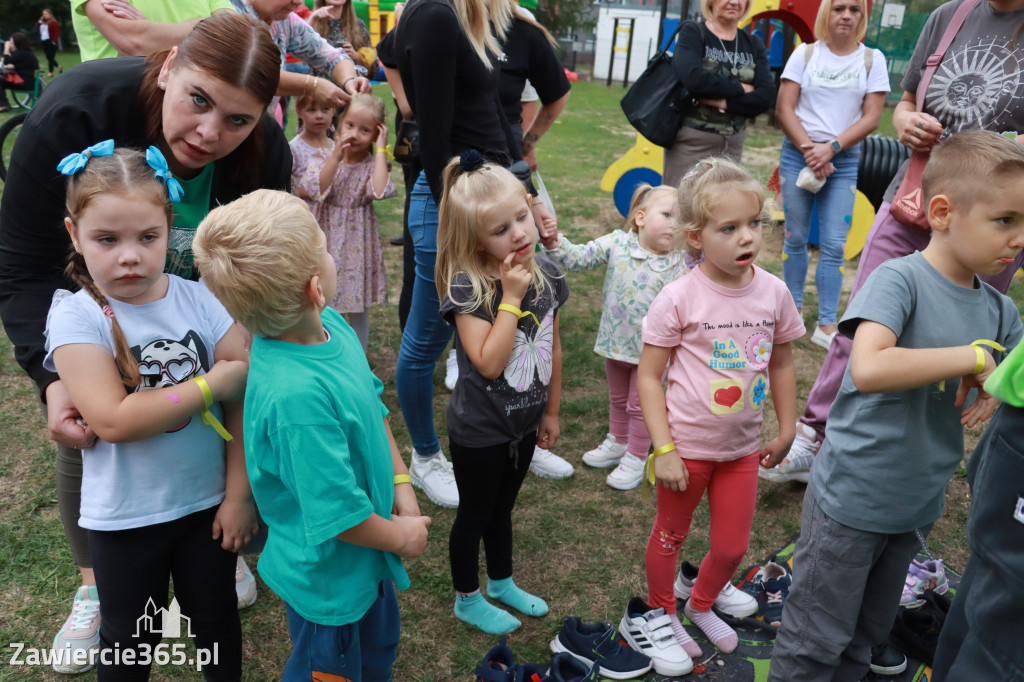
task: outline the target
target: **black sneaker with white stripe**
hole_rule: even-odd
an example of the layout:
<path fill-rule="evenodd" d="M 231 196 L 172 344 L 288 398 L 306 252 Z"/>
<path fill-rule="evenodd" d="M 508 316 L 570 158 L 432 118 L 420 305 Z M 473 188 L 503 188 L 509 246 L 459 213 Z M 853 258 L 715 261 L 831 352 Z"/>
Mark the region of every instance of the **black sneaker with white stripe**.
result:
<path fill-rule="evenodd" d="M 660 675 L 673 676 L 685 675 L 693 670 L 693 662 L 677 640 L 672 629 L 670 619 L 663 608 L 652 609 L 648 604 L 638 597 L 633 597 L 628 603 L 619 628 L 620 634 L 631 648 L 646 655 L 652 660 L 655 671 Z"/>

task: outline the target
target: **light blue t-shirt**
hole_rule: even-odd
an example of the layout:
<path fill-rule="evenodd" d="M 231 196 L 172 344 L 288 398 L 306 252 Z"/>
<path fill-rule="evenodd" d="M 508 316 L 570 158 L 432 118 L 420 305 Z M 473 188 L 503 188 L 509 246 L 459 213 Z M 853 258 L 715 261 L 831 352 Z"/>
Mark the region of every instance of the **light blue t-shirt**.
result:
<path fill-rule="evenodd" d="M 393 579 L 400 590 L 408 588 L 409 580 L 400 558 L 396 554 L 342 542 L 336 536 L 368 519 L 374 513 L 389 519 L 394 501 L 393 462 L 384 422 L 388 411 L 379 398 L 384 386 L 370 369 L 356 334 L 335 310 L 327 307 L 320 317 L 331 338 L 323 344 L 301 345 L 254 336 L 245 400 L 246 467 L 257 504 L 270 532 L 258 566 L 263 580 L 304 619 L 323 625 L 343 625 L 359 621 L 377 598 L 380 581 Z"/>
<path fill-rule="evenodd" d="M 942 515 L 946 486 L 964 456 L 963 428 L 960 423 L 962 407 L 953 407 L 960 378 L 899 392 L 863 394 L 854 386 L 848 364 L 838 396 L 830 409 L 825 440 L 812 468 L 810 486 L 822 509 L 839 523 L 871 533 L 905 533 L 935 522 Z M 1018 344 L 1024 331 L 1019 313 L 1012 300 L 977 279 L 975 289 L 957 286 L 933 268 L 920 252 L 885 262 L 872 273 L 851 303 L 839 326 L 839 332 L 851 338 L 862 319 L 881 323 L 896 334 L 898 347 L 922 349 L 967 345 L 978 339 L 995 340 L 1010 350 Z M 998 363 L 1004 354 L 993 352 Z"/>
<path fill-rule="evenodd" d="M 112 444 L 99 439 L 92 448 L 84 449 L 80 526 L 96 530 L 121 530 L 168 522 L 221 503 L 225 490 L 224 440 L 196 414 L 165 433 L 137 442 Z M 209 371 L 214 362 L 214 347 L 233 325 L 231 317 L 204 285 L 169 275 L 168 290 L 164 298 L 140 306 L 109 299 L 109 303 L 137 361 L 144 381 L 137 390 L 157 389 L 184 383 Z M 103 347 L 116 356 L 110 320 L 84 290 L 54 301 L 48 316 L 45 367 L 53 372 L 52 350 L 64 345 L 85 343 Z M 210 410 L 222 421 L 220 405 L 215 403 Z"/>

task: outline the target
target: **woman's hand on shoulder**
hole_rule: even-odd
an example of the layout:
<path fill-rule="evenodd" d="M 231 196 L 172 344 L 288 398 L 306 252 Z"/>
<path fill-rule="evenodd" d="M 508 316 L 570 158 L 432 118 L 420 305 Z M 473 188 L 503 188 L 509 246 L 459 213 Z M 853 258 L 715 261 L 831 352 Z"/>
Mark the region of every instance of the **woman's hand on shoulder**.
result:
<path fill-rule="evenodd" d="M 688 485 L 688 472 L 681 458 L 675 450 L 654 458 L 653 465 L 657 483 L 677 492 L 685 491 Z"/>
<path fill-rule="evenodd" d="M 513 262 L 516 257 L 516 252 L 511 252 L 502 262 L 500 279 L 503 289 L 503 297 L 507 296 L 521 302 L 527 292 L 532 279 L 532 274 L 524 265 Z"/>

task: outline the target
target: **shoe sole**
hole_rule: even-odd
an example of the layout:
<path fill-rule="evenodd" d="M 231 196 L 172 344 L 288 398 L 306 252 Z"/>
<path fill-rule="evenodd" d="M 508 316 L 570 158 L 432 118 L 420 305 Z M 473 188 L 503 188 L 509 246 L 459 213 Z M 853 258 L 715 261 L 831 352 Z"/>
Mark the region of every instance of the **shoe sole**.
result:
<path fill-rule="evenodd" d="M 589 462 L 585 455 L 582 460 L 584 464 L 592 468 L 596 468 L 600 469 L 615 466 L 619 463 L 620 459 L 591 461 Z"/>
<path fill-rule="evenodd" d="M 644 674 L 650 670 L 653 665 L 653 661 L 645 667 L 630 671 L 616 671 L 600 666 L 599 673 L 602 677 L 621 680 L 632 679 Z M 597 661 L 597 659 L 590 659 L 575 652 L 563 645 L 557 636 L 550 642 L 550 648 L 553 653 L 567 653 L 583 663 L 589 667 L 593 666 Z"/>
<path fill-rule="evenodd" d="M 794 481 L 805 483 L 809 483 L 810 475 L 810 471 L 808 470 L 789 473 L 781 473 L 768 469 L 759 468 L 758 473 L 758 478 L 765 481 L 778 483 Z"/>
<path fill-rule="evenodd" d="M 529 470 L 535 475 L 542 478 L 552 480 L 564 480 L 570 478 L 575 474 L 575 470 L 563 475 L 564 474 L 555 474 L 548 472 L 536 467 L 531 463 Z"/>
<path fill-rule="evenodd" d="M 900 665 L 894 666 L 882 666 L 871 664 L 870 667 L 871 672 L 883 676 L 894 676 L 902 673 L 908 668 L 908 662 L 905 657 L 903 661 Z"/>
<path fill-rule="evenodd" d="M 443 502 L 433 495 L 424 484 L 421 478 L 410 472 L 411 483 L 422 491 L 431 501 L 439 506 L 452 509 L 458 509 L 458 503 L 452 504 Z"/>
<path fill-rule="evenodd" d="M 86 672 L 94 668 L 99 652 L 99 644 L 98 641 L 94 647 L 90 647 L 89 651 L 96 652 L 88 657 L 93 660 L 83 667 L 79 666 L 54 663 L 51 666 L 55 672 L 66 675 L 73 675 Z"/>
<path fill-rule="evenodd" d="M 625 491 L 634 489 L 642 483 L 643 478 L 642 476 L 634 482 L 629 483 L 624 485 L 613 482 L 606 479 L 606 485 L 614 489 L 619 490 Z"/>
<path fill-rule="evenodd" d="M 682 664 L 678 667 L 673 667 L 670 662 L 666 667 L 665 662 L 658 662 L 646 652 L 641 649 L 630 634 L 628 630 L 628 624 L 624 618 L 619 627 L 619 634 L 633 650 L 648 655 L 651 659 L 653 668 L 657 674 L 668 676 L 680 676 L 690 673 L 693 669 L 693 662 L 690 658 L 687 664 Z"/>

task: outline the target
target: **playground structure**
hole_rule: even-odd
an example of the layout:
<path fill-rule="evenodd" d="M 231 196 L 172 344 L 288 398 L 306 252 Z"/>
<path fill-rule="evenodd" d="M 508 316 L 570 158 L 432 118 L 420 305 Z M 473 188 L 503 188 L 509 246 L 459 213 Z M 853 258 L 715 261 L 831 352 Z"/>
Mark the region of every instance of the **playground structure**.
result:
<path fill-rule="evenodd" d="M 401 0 L 354 0 L 353 7 L 357 17 L 363 20 L 366 24 L 370 33 L 372 46 L 376 46 L 384 35 L 395 26 L 395 15 L 394 10 L 396 2 Z M 518 3 L 525 8 L 535 12 L 537 5 L 537 0 L 524 0 Z M 305 4 L 312 10 L 313 0 L 305 0 Z"/>
<path fill-rule="evenodd" d="M 665 150 L 637 134 L 634 146 L 608 167 L 601 181 L 601 190 L 612 193 L 616 208 L 624 217 L 627 213 L 632 195 L 638 185 L 644 183 L 655 185 L 661 184 Z M 773 20 L 769 24 L 772 28 L 767 41 L 760 30 L 755 31 L 768 46 L 770 63 L 773 69 L 783 67 L 785 58 L 784 32 L 776 24 L 782 21 L 790 26 L 801 42 L 814 42 L 813 28 L 819 5 L 818 0 L 752 0 L 748 18 L 741 25 L 741 29 L 764 20 Z M 859 181 L 853 214 L 849 219 L 851 227 L 847 241 L 845 255 L 848 260 L 858 255 L 863 247 L 867 232 L 874 219 L 877 204 L 861 191 L 863 183 Z M 668 42 L 679 21 L 666 19 L 663 29 L 663 44 Z M 809 242 L 818 243 L 817 213 L 814 211 Z M 866 148 L 861 160 L 861 176 L 865 174 L 865 166 L 875 162 Z M 615 37 L 618 42 L 620 30 L 616 22 Z M 883 145 L 873 145 L 871 151 L 876 147 L 889 149 Z M 874 183 L 875 178 L 864 178 Z M 890 171 L 895 172 L 898 162 Z M 611 66 L 607 76 L 611 79 Z"/>

